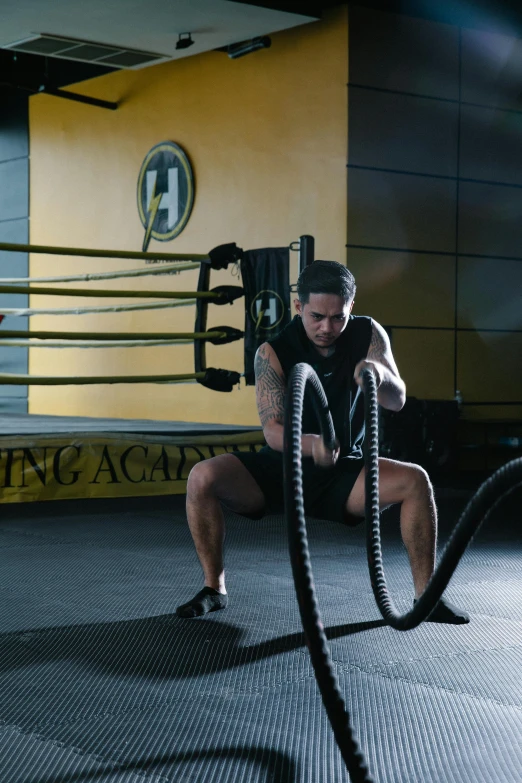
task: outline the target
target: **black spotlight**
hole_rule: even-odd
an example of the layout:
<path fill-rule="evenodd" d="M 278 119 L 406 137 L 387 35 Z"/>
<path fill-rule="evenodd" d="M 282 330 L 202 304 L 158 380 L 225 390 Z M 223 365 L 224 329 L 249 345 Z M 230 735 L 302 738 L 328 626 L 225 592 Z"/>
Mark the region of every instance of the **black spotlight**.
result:
<path fill-rule="evenodd" d="M 270 36 L 264 36 L 262 37 L 257 37 L 240 43 L 229 45 L 226 49 L 229 58 L 234 59 L 244 56 L 260 49 L 265 49 L 270 47 L 272 42 Z"/>
<path fill-rule="evenodd" d="M 179 35 L 178 40 L 176 44 L 176 50 L 182 50 L 187 48 L 193 45 L 194 43 L 190 33 L 183 33 Z"/>

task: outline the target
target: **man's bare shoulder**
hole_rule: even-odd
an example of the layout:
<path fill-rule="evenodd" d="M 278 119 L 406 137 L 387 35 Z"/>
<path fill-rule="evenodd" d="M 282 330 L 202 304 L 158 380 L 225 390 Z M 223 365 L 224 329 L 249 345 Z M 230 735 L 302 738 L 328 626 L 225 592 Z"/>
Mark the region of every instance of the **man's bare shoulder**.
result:
<path fill-rule="evenodd" d="M 368 358 L 371 358 L 376 361 L 381 360 L 391 354 L 390 340 L 386 331 L 376 320 L 372 318 L 371 321 L 372 326 L 371 339 L 368 354 Z"/>
<path fill-rule="evenodd" d="M 265 379 L 269 379 L 270 375 L 275 372 L 280 382 L 284 380 L 284 374 L 280 362 L 276 353 L 270 343 L 266 342 L 259 346 L 255 356 L 254 367 L 256 379 L 256 383 Z"/>

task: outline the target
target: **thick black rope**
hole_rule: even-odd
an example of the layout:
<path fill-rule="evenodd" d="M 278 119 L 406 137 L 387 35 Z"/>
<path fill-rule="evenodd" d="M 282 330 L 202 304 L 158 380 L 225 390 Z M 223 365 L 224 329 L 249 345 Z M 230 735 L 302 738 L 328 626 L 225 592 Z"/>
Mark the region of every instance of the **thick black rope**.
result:
<path fill-rule="evenodd" d="M 316 373 L 309 365 L 302 363 L 295 366 L 291 376 L 285 406 L 284 437 L 285 508 L 288 527 L 289 545 L 294 581 L 304 632 L 322 699 L 338 745 L 353 783 L 373 783 L 352 732 L 349 715 L 346 710 L 332 663 L 316 597 L 308 548 L 304 511 L 301 460 L 301 428 L 304 396 L 307 385 L 312 392 L 312 402 L 319 418 L 322 435 L 326 445 L 333 449 L 335 442 L 335 433 L 325 394 Z"/>
<path fill-rule="evenodd" d="M 285 508 L 288 527 L 289 545 L 294 581 L 304 632 L 322 699 L 338 745 L 353 783 L 372 783 L 367 767 L 354 736 L 332 664 L 316 597 L 308 547 L 304 510 L 301 459 L 301 434 L 304 396 L 307 388 L 320 423 L 321 434 L 326 446 L 333 450 L 336 444 L 332 420 L 323 388 L 314 370 L 306 363 L 295 365 L 289 380 L 285 406 L 284 435 Z M 378 449 L 378 410 L 376 381 L 372 370 L 364 370 L 362 376 L 365 395 L 365 418 L 366 426 L 365 459 L 366 472 L 365 483 L 368 562 L 372 587 L 379 608 L 384 619 L 396 630 L 407 630 L 415 627 L 427 618 L 439 600 L 470 541 L 484 520 L 501 500 L 522 482 L 522 458 L 511 461 L 485 481 L 466 507 L 445 549 L 439 564 L 427 587 L 411 611 L 401 616 L 397 612 L 387 589 L 383 566 L 380 536 Z"/>
<path fill-rule="evenodd" d="M 439 601 L 469 543 L 484 521 L 505 496 L 515 489 L 522 481 L 522 458 L 512 460 L 498 470 L 482 484 L 464 510 L 445 548 L 435 572 L 412 610 L 402 615 L 398 613 L 387 588 L 384 571 L 380 535 L 378 448 L 378 410 L 376 381 L 372 370 L 365 369 L 362 375 L 365 394 L 365 421 L 366 425 L 365 458 L 366 475 L 365 480 L 365 511 L 367 531 L 367 553 L 371 584 L 379 610 L 388 624 L 397 630 L 408 630 L 414 628 L 426 619 Z"/>

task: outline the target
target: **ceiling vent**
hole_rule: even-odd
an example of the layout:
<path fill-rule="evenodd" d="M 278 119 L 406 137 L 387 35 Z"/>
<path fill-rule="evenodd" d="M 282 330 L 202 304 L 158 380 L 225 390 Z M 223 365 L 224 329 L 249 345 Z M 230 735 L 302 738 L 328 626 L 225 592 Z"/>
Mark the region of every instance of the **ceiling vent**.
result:
<path fill-rule="evenodd" d="M 87 41 L 48 34 L 35 34 L 35 35 L 17 42 L 3 46 L 4 49 L 26 53 L 94 64 L 105 65 L 112 68 L 127 69 L 137 69 L 172 59 L 170 56 Z"/>

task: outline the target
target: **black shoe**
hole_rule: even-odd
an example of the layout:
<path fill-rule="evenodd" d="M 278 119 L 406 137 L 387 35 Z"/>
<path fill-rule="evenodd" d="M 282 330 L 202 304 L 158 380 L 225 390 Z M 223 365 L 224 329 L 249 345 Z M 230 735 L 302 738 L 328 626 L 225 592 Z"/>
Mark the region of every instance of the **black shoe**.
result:
<path fill-rule="evenodd" d="M 177 607 L 176 612 L 177 616 L 185 618 L 194 618 L 205 614 L 211 612 L 226 608 L 228 601 L 228 595 L 209 587 L 205 587 L 195 595 L 191 601 Z"/>
<path fill-rule="evenodd" d="M 470 618 L 468 614 L 454 606 L 443 598 L 441 598 L 427 619 L 428 622 L 451 624 L 466 624 L 470 622 Z M 414 605 L 418 600 L 414 599 Z"/>

